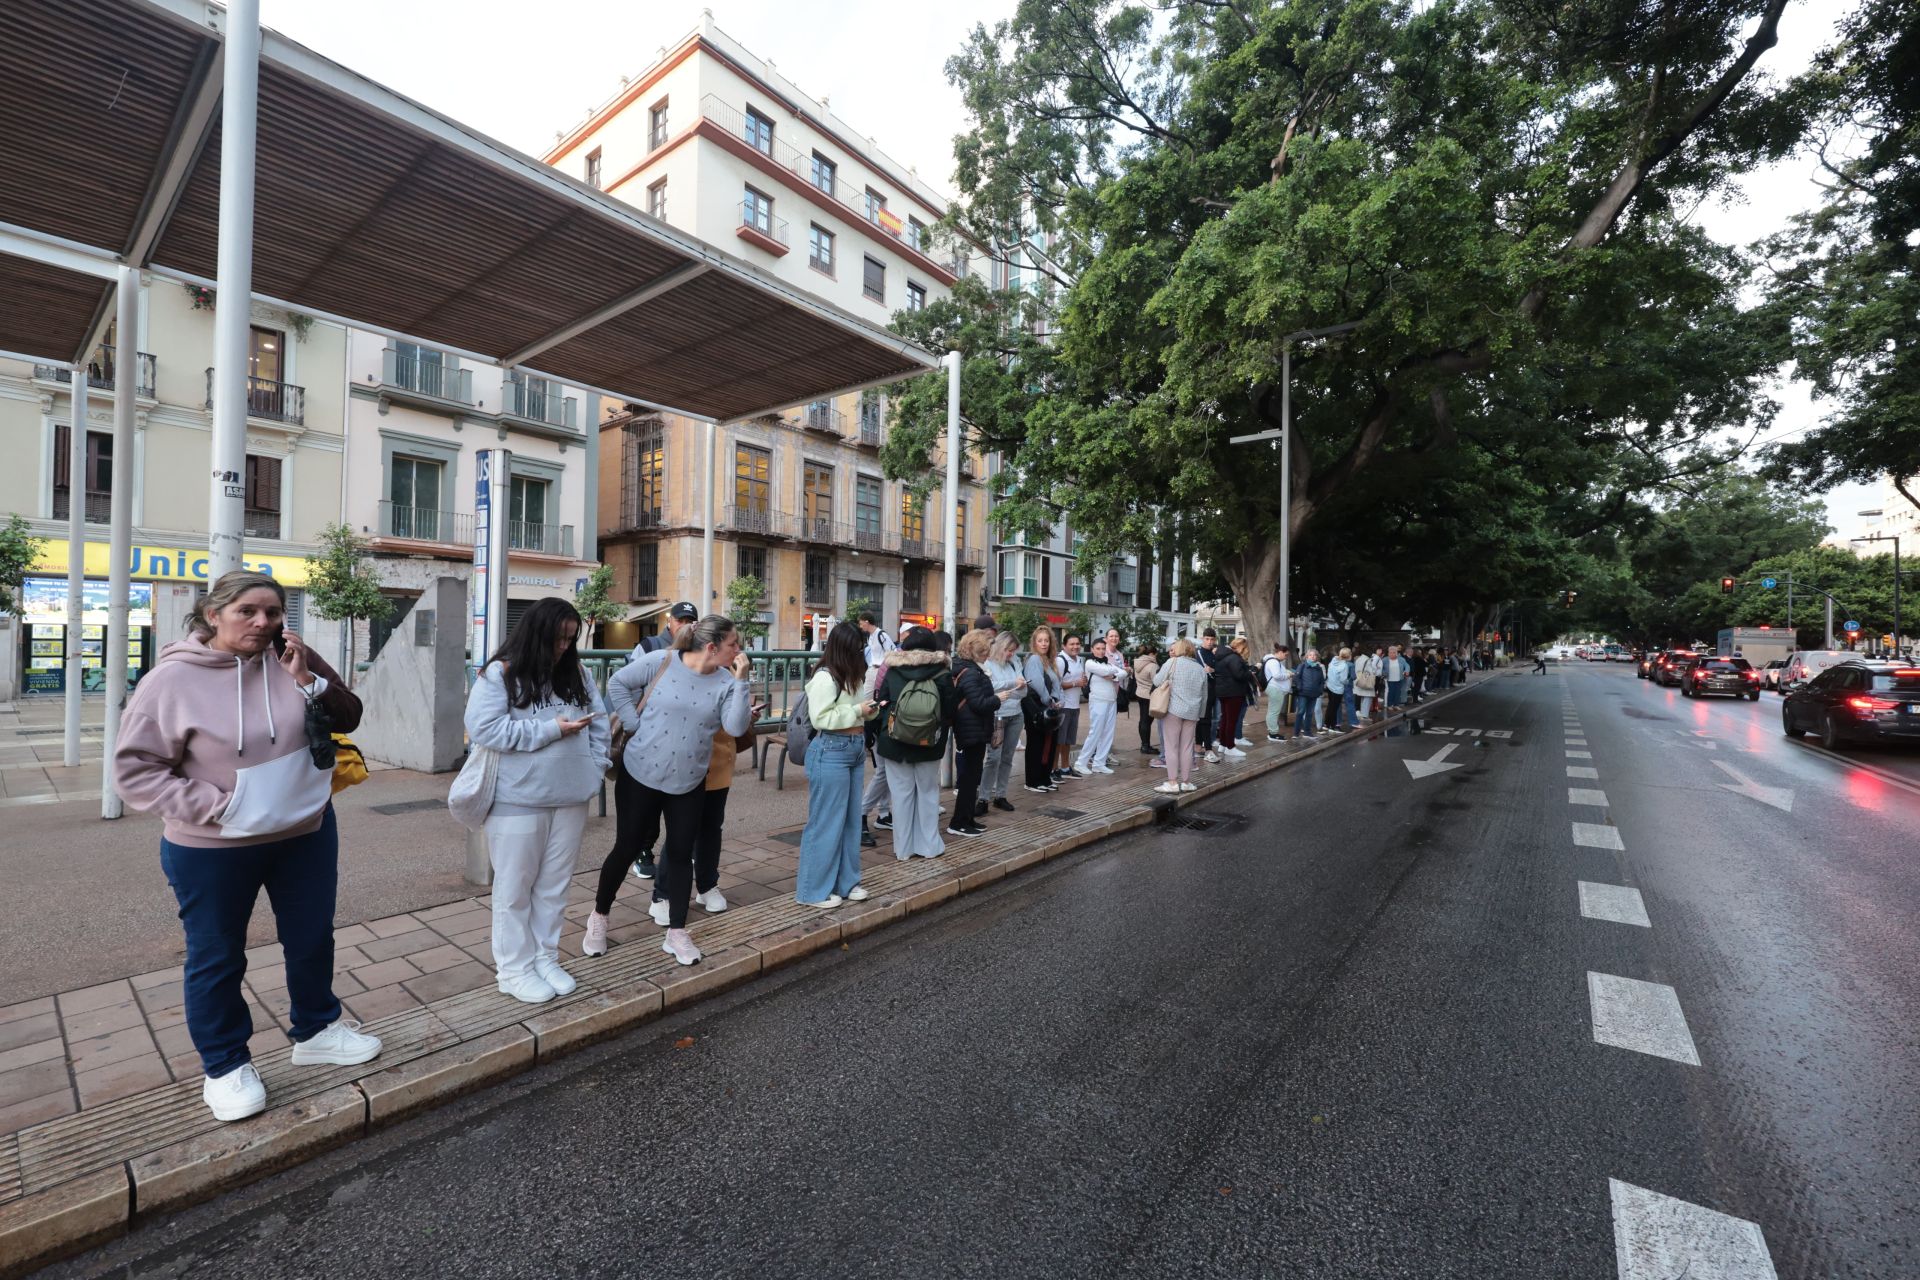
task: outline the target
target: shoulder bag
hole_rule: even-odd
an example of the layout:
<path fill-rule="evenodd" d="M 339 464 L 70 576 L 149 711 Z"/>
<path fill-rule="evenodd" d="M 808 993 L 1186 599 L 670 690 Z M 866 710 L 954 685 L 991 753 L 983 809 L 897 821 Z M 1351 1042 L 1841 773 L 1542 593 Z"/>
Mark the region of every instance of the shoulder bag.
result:
<path fill-rule="evenodd" d="M 1148 705 L 1149 716 L 1155 719 L 1163 719 L 1170 714 L 1174 683 L 1173 667 L 1171 660 L 1166 668 L 1167 676 L 1166 683 L 1158 685 L 1151 693 Z"/>
<path fill-rule="evenodd" d="M 614 730 L 610 742 L 606 778 L 617 779 L 619 773 L 624 767 L 622 763 L 625 749 L 633 734 L 625 725 L 624 720 L 615 713 L 609 713 L 614 715 Z M 666 663 L 661 668 L 645 688 L 635 708 L 635 722 L 639 723 L 647 701 L 654 686 L 659 683 L 665 673 Z"/>

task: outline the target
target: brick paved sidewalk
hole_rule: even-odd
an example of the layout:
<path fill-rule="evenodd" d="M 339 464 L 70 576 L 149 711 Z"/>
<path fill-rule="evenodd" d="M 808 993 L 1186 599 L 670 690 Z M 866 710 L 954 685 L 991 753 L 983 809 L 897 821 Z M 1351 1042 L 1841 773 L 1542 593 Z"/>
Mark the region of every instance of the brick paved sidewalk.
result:
<path fill-rule="evenodd" d="M 689 927 L 708 958 L 693 969 L 680 968 L 656 946 L 661 931 L 645 914 L 648 884 L 628 877 L 613 912 L 609 955 L 586 959 L 578 951 L 597 873 L 574 876 L 562 948 L 580 991 L 544 1006 L 526 1006 L 496 993 L 489 946 L 490 898 L 482 895 L 338 929 L 335 988 L 349 1012 L 385 1039 L 383 1056 L 361 1068 L 293 1068 L 289 1066 L 284 971 L 278 944 L 251 949 L 244 987 L 257 1031 L 250 1044 L 273 1103 L 264 1117 L 235 1126 L 211 1121 L 198 1097 L 202 1073 L 185 1028 L 178 966 L 0 1008 L 0 1273 L 45 1245 L 48 1231 L 71 1246 L 76 1228 L 102 1213 L 123 1227 L 131 1199 L 141 1213 L 174 1206 L 291 1158 L 286 1148 L 325 1145 L 465 1088 L 522 1069 L 539 1057 L 621 1030 L 674 1006 L 1119 830 L 1153 822 L 1156 809 L 1205 801 L 1228 785 L 1370 734 L 1365 730 L 1307 744 L 1248 748 L 1246 760 L 1195 765 L 1199 792 L 1174 798 L 1151 792 L 1164 775 L 1131 745 L 1115 748 L 1115 774 L 1074 780 L 1050 795 L 1013 792 L 1018 813 L 991 813 L 986 838 L 948 837 L 942 858 L 896 861 L 885 832 L 862 858 L 871 901 L 827 912 L 792 901 L 800 825 L 730 832 L 723 848 L 721 885 L 733 908 L 715 917 L 696 911 Z"/>

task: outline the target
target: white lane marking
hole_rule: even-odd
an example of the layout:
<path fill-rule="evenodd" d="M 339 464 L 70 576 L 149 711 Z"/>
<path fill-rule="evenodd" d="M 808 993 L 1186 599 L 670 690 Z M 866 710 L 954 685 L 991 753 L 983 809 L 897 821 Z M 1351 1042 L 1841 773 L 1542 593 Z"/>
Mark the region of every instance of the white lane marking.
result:
<path fill-rule="evenodd" d="M 1459 744 L 1450 743 L 1443 747 L 1431 758 L 1424 760 L 1402 760 L 1413 778 L 1420 778 L 1462 767 L 1460 763 L 1444 763 L 1446 757 L 1456 749 Z"/>
<path fill-rule="evenodd" d="M 1599 775 L 1597 768 L 1583 766 L 1566 766 L 1566 775 L 1571 778 L 1597 779 Z"/>
<path fill-rule="evenodd" d="M 1575 845 L 1623 851 L 1625 847 L 1617 829 L 1611 825 L 1580 822 L 1573 822 L 1572 833 Z"/>
<path fill-rule="evenodd" d="M 1793 789 L 1765 786 L 1717 759 L 1714 765 L 1736 781 L 1718 784 L 1722 788 L 1757 800 L 1786 812 L 1791 812 L 1794 795 Z"/>
<path fill-rule="evenodd" d="M 1566 758 L 1571 759 L 1593 759 L 1592 752 L 1585 750 L 1577 750 L 1569 749 L 1564 752 Z"/>
<path fill-rule="evenodd" d="M 1607 807 L 1609 803 L 1604 790 L 1576 788 L 1569 787 L 1568 792 L 1568 803 L 1574 805 L 1582 805 Z"/>
<path fill-rule="evenodd" d="M 1700 1066 L 1700 1060 L 1675 991 L 1670 986 L 1589 971 L 1588 978 L 1593 1037 L 1599 1043 L 1661 1057 L 1689 1065 Z"/>
<path fill-rule="evenodd" d="M 1583 917 L 1650 928 L 1650 924 L 1640 892 L 1632 887 L 1579 881 L 1578 890 L 1580 912 Z"/>
<path fill-rule="evenodd" d="M 1586 747 L 1590 744 L 1587 739 L 1583 737 L 1567 737 L 1564 741 L 1564 745 L 1570 747 Z"/>
<path fill-rule="evenodd" d="M 1778 1280 L 1762 1233 L 1758 1224 L 1610 1178 L 1609 1183 L 1619 1280 L 1672 1280 L 1675 1276 L 1694 1280 Z"/>

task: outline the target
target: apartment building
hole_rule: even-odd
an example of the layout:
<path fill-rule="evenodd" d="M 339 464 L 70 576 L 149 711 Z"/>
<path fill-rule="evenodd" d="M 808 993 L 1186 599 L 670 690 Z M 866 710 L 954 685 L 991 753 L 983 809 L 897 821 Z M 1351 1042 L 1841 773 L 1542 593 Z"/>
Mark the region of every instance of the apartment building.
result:
<path fill-rule="evenodd" d="M 929 229 L 945 210 L 947 199 L 762 60 L 716 27 L 710 17 L 555 144 L 545 160 L 671 225 L 687 230 L 853 315 L 881 323 L 945 295 L 970 262 L 935 245 Z M 887 414 L 884 391 L 848 387 L 843 393 L 756 420 L 720 426 L 712 468 L 716 536 L 715 591 L 705 608 L 721 607 L 724 584 L 737 576 L 757 576 L 767 588 L 761 615 L 775 647 L 812 643 L 819 620 L 844 613 L 848 601 L 869 601 L 891 626 L 908 619 L 937 624 L 941 608 L 945 494 L 919 504 L 877 465 Z M 654 630 L 661 606 L 699 594 L 704 529 L 703 424 L 637 407 L 607 418 L 600 434 L 600 527 L 603 556 L 633 606 L 635 632 Z M 986 568 L 986 498 L 977 461 L 963 458 L 959 514 L 960 611 L 970 616 L 981 598 Z M 768 360 L 803 359 L 805 354 L 768 350 Z"/>
<path fill-rule="evenodd" d="M 229 305 L 205 291 L 143 277 L 137 302 L 138 334 L 120 336 L 111 324 L 89 362 L 85 457 L 80 476 L 71 475 L 72 370 L 0 359 L 0 433 L 10 465 L 0 470 L 0 512 L 20 513 L 46 542 L 27 582 L 18 617 L 0 631 L 0 697 L 63 692 L 68 645 L 80 645 L 86 689 L 103 689 L 111 490 L 132 485 L 132 602 L 128 679 L 150 668 L 159 647 L 179 637 L 205 571 L 211 439 L 210 396 L 214 306 Z M 305 565 L 321 527 L 337 518 L 345 452 L 344 371 L 347 331 L 309 318 L 255 304 L 251 316 L 245 482 L 246 565 L 273 575 L 289 588 L 289 624 L 312 634 L 304 600 Z M 85 524 L 85 610 L 80 635 L 67 634 L 68 515 L 79 502 Z M 114 456 L 113 397 L 120 378 L 133 379 L 137 402 L 131 457 Z"/>

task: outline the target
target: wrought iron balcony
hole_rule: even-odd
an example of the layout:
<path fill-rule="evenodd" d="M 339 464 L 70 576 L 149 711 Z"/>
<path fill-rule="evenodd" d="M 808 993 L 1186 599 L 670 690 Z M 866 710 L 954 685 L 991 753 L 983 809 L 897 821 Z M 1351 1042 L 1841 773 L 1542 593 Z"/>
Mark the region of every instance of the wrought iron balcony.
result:
<path fill-rule="evenodd" d="M 573 527 L 569 525 L 552 525 L 513 520 L 508 522 L 508 546 L 512 550 L 541 554 L 573 556 Z"/>
<path fill-rule="evenodd" d="M 90 388 L 111 389 L 115 387 L 117 370 L 116 348 L 108 343 L 96 347 L 88 366 L 88 383 Z M 134 388 L 136 396 L 149 399 L 155 398 L 156 374 L 156 359 L 151 353 L 135 352 L 136 362 Z M 39 380 L 63 383 L 71 383 L 71 367 L 62 365 L 35 364 L 34 377 Z"/>
<path fill-rule="evenodd" d="M 803 516 L 800 521 L 799 536 L 803 541 L 826 544 L 842 545 L 851 541 L 851 530 L 842 522 L 837 522 L 829 516 Z"/>
<path fill-rule="evenodd" d="M 842 434 L 844 427 L 844 414 L 833 408 L 831 402 L 823 400 L 810 403 L 802 409 L 801 424 L 807 429 L 829 432 L 836 435 Z"/>
<path fill-rule="evenodd" d="M 769 204 L 765 205 L 743 198 L 738 207 L 740 218 L 737 233 L 759 247 L 783 256 L 788 250 L 790 224 L 785 220 L 772 216 Z"/>
<path fill-rule="evenodd" d="M 250 376 L 246 380 L 247 412 L 250 417 L 299 425 L 304 425 L 304 386 Z M 211 410 L 214 405 L 213 383 L 215 370 L 209 367 L 206 371 L 206 407 Z"/>
<path fill-rule="evenodd" d="M 378 502 L 378 536 L 425 541 L 471 547 L 474 541 L 474 517 L 470 514 L 438 509 L 398 504 L 388 500 Z"/>
<path fill-rule="evenodd" d="M 471 369 L 450 366 L 436 354 L 434 358 L 424 358 L 418 351 L 404 352 L 390 346 L 382 350 L 382 380 L 385 385 L 421 395 L 469 405 L 473 404 Z"/>
<path fill-rule="evenodd" d="M 548 381 L 511 373 L 502 385 L 501 415 L 577 433 L 576 418 L 577 400 L 563 395 L 561 385 Z"/>

